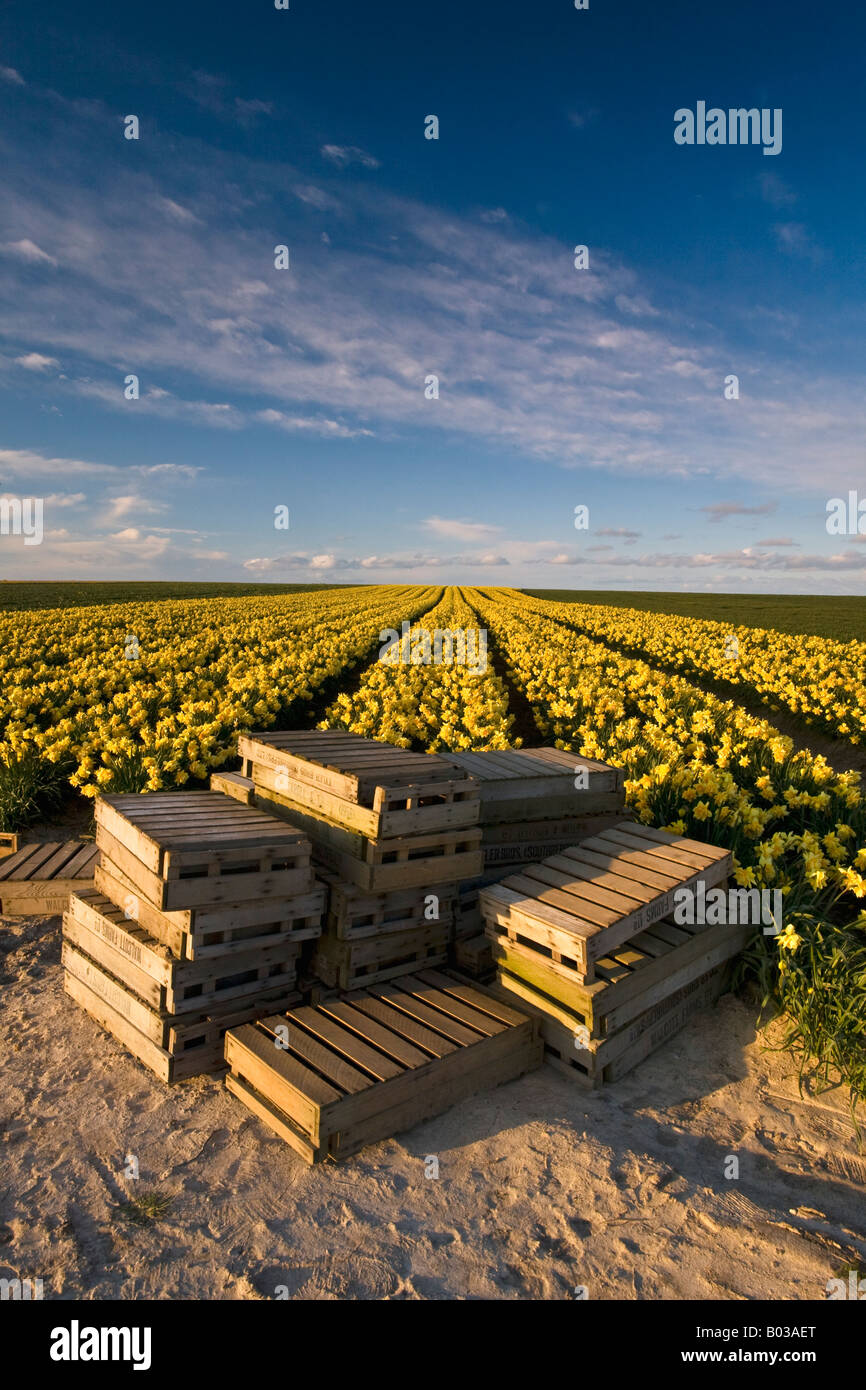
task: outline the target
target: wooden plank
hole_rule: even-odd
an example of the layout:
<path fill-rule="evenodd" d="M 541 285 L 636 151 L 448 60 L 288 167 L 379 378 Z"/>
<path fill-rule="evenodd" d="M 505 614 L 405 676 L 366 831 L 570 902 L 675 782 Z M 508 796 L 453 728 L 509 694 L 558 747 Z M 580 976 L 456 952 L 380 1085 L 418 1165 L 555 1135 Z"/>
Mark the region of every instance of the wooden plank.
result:
<path fill-rule="evenodd" d="M 330 1048 L 338 1052 L 353 1066 L 361 1068 L 375 1079 L 381 1081 L 403 1074 L 404 1068 L 396 1063 L 390 1055 L 384 1055 L 338 1023 L 320 1008 L 303 1007 L 294 1010 L 291 1016 Z"/>
<path fill-rule="evenodd" d="M 0 881 L 7 882 L 11 879 L 31 879 L 36 871 L 64 847 L 61 842 L 47 842 L 30 845 L 25 845 L 19 853 L 0 861 Z"/>
<path fill-rule="evenodd" d="M 371 1078 L 305 1033 L 298 1011 L 292 1011 L 281 1022 L 288 1024 L 288 1051 L 326 1077 L 331 1085 L 348 1094 L 356 1094 L 366 1090 L 373 1085 Z M 274 1020 L 268 1019 L 263 1022 L 263 1027 L 270 1027 Z"/>
<path fill-rule="evenodd" d="M 252 779 L 235 772 L 216 772 L 211 775 L 210 786 L 212 790 L 233 798 L 246 805 L 252 805 L 253 783 Z"/>
<path fill-rule="evenodd" d="M 392 1006 L 384 999 L 375 995 L 353 992 L 351 996 L 352 1006 L 398 1035 L 408 1040 L 434 1057 L 442 1057 L 456 1050 L 457 1044 L 428 1028 L 416 1019 L 410 1018 Z"/>
<path fill-rule="evenodd" d="M 456 994 L 439 989 L 420 975 L 401 977 L 394 981 L 394 986 L 413 996 L 427 1005 L 434 1008 L 450 1018 L 463 1024 L 484 1036 L 493 1036 L 502 1032 L 509 1026 L 487 1012 L 469 1005 Z"/>
<path fill-rule="evenodd" d="M 63 921 L 63 939 L 104 969 L 132 991 L 152 1009 L 158 1011 L 165 1008 L 165 997 L 164 986 L 103 937 L 99 936 L 67 911 Z"/>
<path fill-rule="evenodd" d="M 507 1006 L 490 994 L 474 985 L 470 986 L 457 980 L 452 976 L 436 970 L 418 971 L 418 978 L 456 997 L 476 1010 L 489 1014 L 499 1022 L 510 1026 L 519 1025 L 525 1016 Z"/>
<path fill-rule="evenodd" d="M 463 1024 L 434 1008 L 413 994 L 389 984 L 376 987 L 374 993 L 379 999 L 419 1022 L 439 1032 L 450 1040 L 464 1046 L 478 1040 L 478 1034 Z"/>
<path fill-rule="evenodd" d="M 67 879 L 77 876 L 71 865 L 73 861 L 80 861 L 82 846 L 80 841 L 71 841 L 63 844 L 48 858 L 28 873 L 28 880 L 32 882 L 48 881 L 52 879 Z M 98 852 L 95 845 L 88 845 L 85 852 L 85 863 L 96 856 Z"/>
<path fill-rule="evenodd" d="M 229 1072 L 224 1079 L 228 1090 L 282 1139 L 309 1165 L 321 1161 L 327 1156 L 327 1149 L 315 1147 L 299 1125 L 286 1114 L 280 1111 L 251 1085 Z"/>
<path fill-rule="evenodd" d="M 295 1058 L 278 1049 L 271 1038 L 254 1024 L 245 1024 L 228 1030 L 225 1036 L 225 1059 L 234 1075 L 250 1084 L 281 1111 L 297 1122 L 309 1136 L 314 1147 L 319 1144 L 319 1121 L 320 1107 L 326 1100 L 339 1098 L 340 1092 Z"/>
<path fill-rule="evenodd" d="M 429 1056 L 392 1030 L 383 1026 L 346 1001 L 336 999 L 324 1001 L 317 1006 L 318 1014 L 325 1014 L 352 1029 L 364 1039 L 371 1042 L 406 1068 L 416 1067 L 430 1061 Z"/>
<path fill-rule="evenodd" d="M 64 977 L 64 991 L 103 1028 L 113 1035 L 117 1041 L 147 1066 L 165 1083 L 172 1079 L 172 1060 L 167 1052 L 135 1029 L 128 1020 L 97 994 L 81 979 L 68 973 Z"/>

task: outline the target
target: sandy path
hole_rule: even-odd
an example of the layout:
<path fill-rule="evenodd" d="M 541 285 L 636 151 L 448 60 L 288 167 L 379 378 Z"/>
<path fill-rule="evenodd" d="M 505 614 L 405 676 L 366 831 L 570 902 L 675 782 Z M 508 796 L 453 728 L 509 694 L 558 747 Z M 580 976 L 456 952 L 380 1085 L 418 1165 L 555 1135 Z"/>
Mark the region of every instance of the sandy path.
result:
<path fill-rule="evenodd" d="M 866 1261 L 866 1159 L 859 1152 L 842 1089 L 801 1101 L 789 1057 L 761 1050 L 751 1007 L 728 995 L 616 1087 L 586 1094 L 549 1068 L 469 1101 L 338 1168 L 308 1168 L 210 1077 L 167 1089 L 76 1008 L 62 992 L 59 919 L 0 919 L 0 1123 L 0 1277 L 43 1277 L 46 1297 L 273 1298 L 281 1285 L 291 1298 L 571 1298 L 580 1284 L 592 1299 L 816 1299 L 846 1259 Z M 169 1214 L 145 1229 L 117 1215 L 117 1205 L 144 1189 L 172 1196 Z M 121 1176 L 128 1152 L 139 1158 L 139 1182 Z M 739 1180 L 723 1176 L 728 1154 L 739 1158 Z M 428 1154 L 439 1159 L 439 1179 L 424 1178 Z"/>

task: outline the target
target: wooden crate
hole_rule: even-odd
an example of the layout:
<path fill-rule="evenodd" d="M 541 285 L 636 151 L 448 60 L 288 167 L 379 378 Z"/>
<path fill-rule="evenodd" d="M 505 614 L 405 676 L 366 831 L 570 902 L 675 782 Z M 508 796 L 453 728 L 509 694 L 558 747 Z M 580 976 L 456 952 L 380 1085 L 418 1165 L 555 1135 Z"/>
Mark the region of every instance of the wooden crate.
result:
<path fill-rule="evenodd" d="M 457 969 L 474 979 L 484 981 L 493 979 L 495 974 L 492 943 L 485 935 L 480 934 L 475 936 L 456 940 L 453 949 L 454 962 Z"/>
<path fill-rule="evenodd" d="M 457 888 L 453 885 L 438 885 L 432 889 L 410 889 L 379 893 L 371 893 L 345 882 L 329 870 L 320 869 L 320 876 L 328 891 L 327 925 L 332 934 L 345 941 L 407 931 L 440 922 L 452 925 L 457 901 Z M 432 917 L 428 914 L 435 908 L 439 915 Z M 435 896 L 437 904 L 429 902 Z"/>
<path fill-rule="evenodd" d="M 134 885 L 110 859 L 103 855 L 103 863 L 97 867 L 94 878 L 94 888 L 122 909 L 126 918 L 140 923 L 179 959 L 200 960 L 273 945 L 282 939 L 298 942 L 321 935 L 326 893 L 323 886 L 317 882 L 311 892 L 286 899 L 259 899 L 222 906 L 197 908 L 167 913 L 157 908 L 138 892 Z"/>
<path fill-rule="evenodd" d="M 170 1048 L 162 1047 L 132 1024 L 122 1008 L 123 998 L 119 997 L 121 1008 L 117 1007 L 84 978 L 67 970 L 64 976 L 64 990 L 85 1012 L 164 1082 L 172 1083 L 201 1074 L 225 1069 L 225 1036 L 227 1029 L 253 1021 L 262 1014 L 291 1007 L 301 999 L 294 989 L 277 999 L 265 999 L 217 1016 L 189 1021 L 170 1032 Z"/>
<path fill-rule="evenodd" d="M 219 906 L 165 912 L 154 906 L 104 853 L 94 875 L 94 889 L 122 909 L 126 920 L 138 922 L 179 959 L 201 960 L 273 946 L 282 940 L 296 942 L 315 938 L 321 934 L 326 895 L 324 887 L 317 882 L 310 892 L 284 899 L 265 898 Z"/>
<path fill-rule="evenodd" d="M 138 924 L 127 920 L 120 909 L 93 890 L 72 894 L 63 922 L 63 938 L 120 981 L 157 1012 L 170 1015 L 201 1014 L 212 1007 L 220 1008 L 230 1001 L 242 1000 L 278 986 L 294 989 L 301 947 L 299 943 L 281 943 L 237 954 L 193 962 L 174 958 L 169 950 Z"/>
<path fill-rule="evenodd" d="M 301 833 L 288 829 L 281 820 L 215 792 L 213 791 L 137 794 L 101 798 L 96 801 L 97 845 L 133 883 L 139 894 L 164 911 L 245 901 L 257 898 L 282 898 L 309 892 L 313 886 L 309 843 Z"/>
<path fill-rule="evenodd" d="M 17 833 L 9 832 L 0 832 L 0 858 L 17 853 L 19 846 L 19 837 Z"/>
<path fill-rule="evenodd" d="M 431 1117 L 477 1091 L 510 1080 L 540 1065 L 541 1049 L 537 1022 L 478 987 L 444 972 L 422 971 L 391 983 L 260 1020 L 257 1024 L 232 1029 L 226 1034 L 227 1087 L 308 1162 L 342 1159 Z"/>
<path fill-rule="evenodd" d="M 70 893 L 92 884 L 99 851 L 93 842 L 75 840 L 67 842 L 31 843 L 0 859 L 0 913 L 11 915 L 46 915 L 61 914 L 65 910 Z"/>
<path fill-rule="evenodd" d="M 205 1002 L 199 1010 L 170 1015 L 158 1008 L 159 989 L 155 982 L 140 975 L 134 989 L 126 982 L 136 974 L 128 964 L 123 970 L 123 979 L 92 958 L 65 936 L 62 945 L 62 962 L 67 973 L 76 977 L 126 1019 L 139 1033 L 174 1056 L 184 1049 L 191 1034 L 197 1036 L 205 1018 L 219 1019 L 222 1014 L 249 1008 L 254 1011 L 262 1000 L 265 1007 L 270 1007 L 270 1001 L 296 992 L 297 980 L 296 962 L 292 963 L 278 974 L 262 973 L 255 990 L 242 995 L 226 991 L 227 997 L 209 1004 Z"/>
<path fill-rule="evenodd" d="M 244 770 L 262 790 L 279 793 L 309 812 L 374 839 L 466 827 L 479 822 L 478 786 L 470 775 L 439 756 L 416 753 L 338 730 L 251 734 L 239 740 L 239 752 L 244 760 Z"/>
<path fill-rule="evenodd" d="M 586 984 L 574 971 L 542 954 L 532 942 L 509 940 L 500 927 L 487 927 L 486 935 L 496 966 L 510 977 L 510 987 L 517 991 L 526 986 L 532 997 L 544 996 L 575 1032 L 584 1030 L 593 1038 L 601 1039 L 615 1034 L 641 1014 L 692 981 L 732 959 L 743 949 L 755 929 L 744 926 L 680 926 L 666 920 L 655 924 L 596 962 L 596 981 Z"/>
<path fill-rule="evenodd" d="M 693 1015 L 715 1002 L 725 990 L 729 976 L 729 964 L 723 964 L 700 975 L 659 1001 L 617 1032 L 603 1039 L 591 1039 L 587 1043 L 584 1035 L 575 1032 L 573 1020 L 564 1012 L 551 1007 L 551 1001 L 504 972 L 499 971 L 496 984 L 489 987 L 497 996 L 529 1011 L 538 1021 L 544 1045 L 545 1060 L 578 1084 L 593 1090 L 618 1080 L 677 1033 Z"/>
<path fill-rule="evenodd" d="M 329 934 L 323 935 L 317 942 L 311 962 L 312 971 L 325 983 L 345 990 L 384 980 L 422 968 L 446 964 L 451 936 L 451 923 L 439 922 L 398 933 L 389 933 L 359 940 L 341 940 Z"/>
<path fill-rule="evenodd" d="M 252 779 L 244 776 L 239 772 L 213 772 L 209 783 L 211 791 L 217 792 L 230 797 L 246 805 L 252 805 L 254 786 Z"/>
<path fill-rule="evenodd" d="M 276 816 L 284 816 L 288 822 L 306 835 L 311 843 L 314 861 L 369 893 L 383 893 L 399 889 L 433 886 L 475 876 L 483 869 L 482 830 L 477 827 L 429 832 L 385 839 L 372 839 L 309 812 L 286 797 L 256 787 L 254 805 Z"/>
<path fill-rule="evenodd" d="M 604 814 L 528 822 L 506 822 L 482 827 L 482 844 L 485 870 L 499 866 L 516 865 L 542 861 L 571 848 L 589 838 L 624 822 L 628 817 L 618 808 Z M 612 796 L 611 801 L 619 799 Z"/>
<path fill-rule="evenodd" d="M 481 803 L 480 821 L 484 825 L 611 813 L 624 810 L 624 775 L 621 769 L 551 747 L 473 753 L 450 752 L 441 756 L 478 780 Z M 586 789 L 578 790 L 574 786 L 577 770 L 585 771 L 588 783 Z"/>
<path fill-rule="evenodd" d="M 583 841 L 580 845 L 480 890 L 480 903 L 485 922 L 504 927 L 509 938 L 521 937 L 545 949 L 554 961 L 562 961 L 586 981 L 594 980 L 595 962 L 651 924 L 672 914 L 676 889 L 694 889 L 700 881 L 708 888 L 726 881 L 731 869 L 730 852 L 671 833 L 628 822 Z"/>

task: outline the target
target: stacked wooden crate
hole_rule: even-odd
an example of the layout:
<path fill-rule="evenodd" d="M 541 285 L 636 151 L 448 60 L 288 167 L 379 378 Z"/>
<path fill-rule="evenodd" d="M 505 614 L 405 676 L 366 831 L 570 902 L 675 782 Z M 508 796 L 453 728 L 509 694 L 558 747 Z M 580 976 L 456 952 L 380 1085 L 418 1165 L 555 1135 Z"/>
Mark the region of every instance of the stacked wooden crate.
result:
<path fill-rule="evenodd" d="M 96 803 L 96 845 L 100 853 L 93 888 L 74 891 L 64 918 L 65 990 L 96 1020 L 166 1082 L 223 1066 L 225 1029 L 298 1002 L 297 972 L 302 943 L 320 935 L 325 893 L 312 874 L 309 841 L 279 820 L 212 791 L 104 797 Z"/>
<path fill-rule="evenodd" d="M 625 822 L 480 891 L 480 903 L 497 968 L 497 992 L 538 1016 L 548 1058 L 574 1079 L 594 1088 L 619 1078 L 679 1029 L 694 1012 L 716 999 L 726 984 L 726 965 L 744 946 L 752 929 L 742 925 L 678 926 L 672 919 L 678 890 L 700 891 L 727 884 L 732 856 L 723 849 L 634 823 Z"/>
<path fill-rule="evenodd" d="M 621 769 L 552 747 L 471 753 L 450 751 L 442 757 L 478 781 L 485 874 L 500 867 L 544 859 L 590 836 L 625 818 L 624 775 Z"/>
<path fill-rule="evenodd" d="M 485 979 L 494 969 L 489 944 L 484 937 L 479 895 L 482 887 L 500 880 L 518 865 L 541 861 L 626 818 L 622 771 L 609 765 L 551 747 L 483 752 L 450 752 L 442 756 L 478 780 L 484 868 L 481 876 L 460 885 L 455 934 L 455 964 L 477 978 Z"/>
<path fill-rule="evenodd" d="M 463 1098 L 519 1076 L 541 1064 L 542 1050 L 537 1021 L 482 990 L 446 972 L 423 970 L 380 985 L 265 1018 L 254 1025 L 233 1028 L 226 1034 L 227 1087 L 308 1162 L 342 1159 L 369 1145 L 440 1113 Z"/>
<path fill-rule="evenodd" d="M 311 962 L 314 973 L 329 986 L 348 989 L 445 962 L 453 933 L 457 883 L 478 876 L 483 866 L 477 782 L 469 773 L 434 755 L 417 754 L 341 731 L 304 731 L 248 735 L 238 743 L 255 806 L 282 816 L 309 836 L 320 875 L 331 888 L 327 924 Z"/>
<path fill-rule="evenodd" d="M 14 847 L 11 852 L 2 847 L 0 854 L 0 913 L 11 915 L 60 915 L 66 908 L 70 893 L 92 886 L 98 851 L 94 842 L 78 840 L 62 842 L 32 842 L 17 849 L 17 836 L 10 836 Z"/>

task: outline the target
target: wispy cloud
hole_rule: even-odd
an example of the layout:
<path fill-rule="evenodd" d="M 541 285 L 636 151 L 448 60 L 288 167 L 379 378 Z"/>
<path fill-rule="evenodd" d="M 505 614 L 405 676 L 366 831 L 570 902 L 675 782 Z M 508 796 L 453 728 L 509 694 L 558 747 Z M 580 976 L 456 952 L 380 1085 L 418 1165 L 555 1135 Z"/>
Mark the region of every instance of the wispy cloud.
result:
<path fill-rule="evenodd" d="M 753 506 L 749 506 L 737 501 L 724 501 L 717 503 L 709 504 L 700 508 L 706 515 L 711 522 L 718 523 L 735 516 L 767 515 L 773 513 L 778 508 L 778 502 L 773 501 Z"/>
<path fill-rule="evenodd" d="M 12 258 L 32 264 L 46 264 L 56 268 L 58 261 L 28 238 L 17 240 L 0 244 L 0 252 Z"/>
<path fill-rule="evenodd" d="M 342 146 L 334 144 L 326 144 L 321 147 L 321 153 L 323 157 L 340 168 L 346 168 L 353 164 L 370 169 L 375 169 L 381 167 L 379 160 L 361 148 L 354 146 Z"/>
<path fill-rule="evenodd" d="M 501 528 L 488 523 L 474 522 L 463 520 L 442 518 L 435 515 L 426 519 L 421 523 L 425 528 L 441 536 L 469 541 L 479 541 L 496 534 Z"/>

